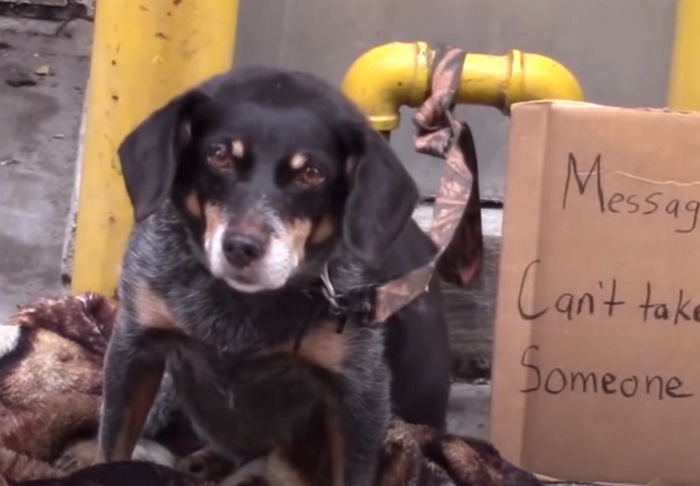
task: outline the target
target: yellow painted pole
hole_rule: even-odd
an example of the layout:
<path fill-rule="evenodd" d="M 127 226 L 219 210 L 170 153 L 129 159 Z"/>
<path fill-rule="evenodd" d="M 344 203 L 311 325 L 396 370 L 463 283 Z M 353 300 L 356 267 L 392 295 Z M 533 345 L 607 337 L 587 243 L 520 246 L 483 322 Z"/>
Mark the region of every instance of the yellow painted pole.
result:
<path fill-rule="evenodd" d="M 399 108 L 403 105 L 418 107 L 429 95 L 430 79 L 430 68 L 435 55 L 435 48 L 424 42 L 409 43 L 395 42 L 376 47 L 366 52 L 356 60 L 346 73 L 342 86 L 343 90 L 369 118 L 374 127 L 381 131 L 394 130 L 399 124 Z M 584 99 L 584 94 L 577 80 L 567 68 L 553 59 L 540 55 L 513 50 L 508 54 L 501 56 L 468 53 L 464 63 L 460 86 L 455 99 L 458 103 L 482 104 L 496 107 L 507 113 L 511 103 L 543 99 L 561 99 L 579 101 Z"/>
<path fill-rule="evenodd" d="M 677 7 L 675 39 L 673 50 L 673 55 L 669 87 L 669 96 L 668 103 L 670 108 L 686 110 L 700 110 L 700 0 L 678 0 Z"/>
<path fill-rule="evenodd" d="M 238 12 L 238 0 L 102 0 L 97 3 L 89 85 L 75 247 L 72 284 L 72 292 L 94 291 L 112 295 L 116 285 L 121 258 L 132 223 L 132 212 L 123 183 L 116 151 L 124 136 L 141 121 L 175 95 L 213 75 L 229 69 L 232 64 Z"/>

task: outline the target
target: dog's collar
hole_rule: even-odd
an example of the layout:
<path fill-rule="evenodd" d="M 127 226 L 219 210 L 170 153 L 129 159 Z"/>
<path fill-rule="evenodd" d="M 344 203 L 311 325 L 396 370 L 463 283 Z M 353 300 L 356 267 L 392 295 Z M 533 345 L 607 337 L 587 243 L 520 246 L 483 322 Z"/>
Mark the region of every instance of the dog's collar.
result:
<path fill-rule="evenodd" d="M 338 318 L 338 324 L 337 333 L 342 332 L 347 321 L 351 313 L 351 311 L 342 307 L 337 293 L 331 282 L 327 263 L 324 263 L 319 276 L 321 287 L 320 291 L 322 295 L 330 305 L 330 314 Z M 305 323 L 297 331 L 294 343 L 294 351 L 297 352 L 308 329 L 312 325 L 314 320 L 319 317 L 321 312 L 320 307 L 315 314 L 314 312 Z"/>
<path fill-rule="evenodd" d="M 344 319 L 351 316 L 365 320 L 373 309 L 373 300 L 374 288 L 368 287 L 346 293 L 338 292 L 331 281 L 329 269 L 329 265 L 325 263 L 322 268 L 319 277 L 321 294 L 328 303 L 330 307 L 330 313 L 335 316 Z"/>
<path fill-rule="evenodd" d="M 321 291 L 324 296 L 333 308 L 337 310 L 341 308 L 340 307 L 338 299 L 338 295 L 333 286 L 329 275 L 328 264 L 324 263 L 320 274 L 320 278 L 322 285 Z"/>

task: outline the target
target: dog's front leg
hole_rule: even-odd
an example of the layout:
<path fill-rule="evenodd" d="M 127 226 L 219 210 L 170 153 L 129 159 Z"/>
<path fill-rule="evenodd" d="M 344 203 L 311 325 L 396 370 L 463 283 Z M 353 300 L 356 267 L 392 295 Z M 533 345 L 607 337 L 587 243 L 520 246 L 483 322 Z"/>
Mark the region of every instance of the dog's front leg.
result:
<path fill-rule="evenodd" d="M 130 318 L 127 312 L 120 311 L 105 358 L 102 413 L 99 434 L 100 455 L 99 460 L 110 461 L 129 460 L 141 431 L 160 384 L 164 369 L 165 360 L 164 355 L 150 346 L 149 331 Z"/>
<path fill-rule="evenodd" d="M 381 349 L 367 349 L 349 359 L 345 366 L 341 380 L 341 392 L 336 415 L 330 415 L 327 425 L 333 470 L 333 486 L 370 486 L 375 484 L 377 464 L 382 442 L 388 428 L 390 416 L 390 401 L 388 371 L 384 362 Z"/>

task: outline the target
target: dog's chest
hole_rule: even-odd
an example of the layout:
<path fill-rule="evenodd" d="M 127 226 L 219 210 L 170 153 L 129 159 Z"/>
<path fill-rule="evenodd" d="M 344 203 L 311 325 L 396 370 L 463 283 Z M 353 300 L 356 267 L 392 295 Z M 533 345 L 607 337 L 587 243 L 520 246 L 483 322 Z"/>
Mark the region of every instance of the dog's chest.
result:
<path fill-rule="evenodd" d="M 209 347 L 182 345 L 172 351 L 168 359 L 168 366 L 179 397 L 198 431 L 217 448 L 227 453 L 256 453 L 269 449 L 273 444 L 289 438 L 298 427 L 302 427 L 314 411 L 330 394 L 328 380 L 321 377 L 320 370 L 287 352 L 281 351 L 261 353 L 252 357 L 232 359 L 221 355 Z"/>

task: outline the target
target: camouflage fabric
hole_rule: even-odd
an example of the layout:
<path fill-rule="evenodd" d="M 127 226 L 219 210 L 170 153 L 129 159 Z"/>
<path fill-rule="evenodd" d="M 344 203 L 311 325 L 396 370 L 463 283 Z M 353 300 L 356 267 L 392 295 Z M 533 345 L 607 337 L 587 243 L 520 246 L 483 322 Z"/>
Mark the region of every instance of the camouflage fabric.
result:
<path fill-rule="evenodd" d="M 436 256 L 428 264 L 378 288 L 375 303 L 375 322 L 382 322 L 427 290 L 428 284 L 436 269 L 444 280 L 459 285 L 466 285 L 477 276 L 481 264 L 483 249 L 479 200 L 477 163 L 472 134 L 467 124 L 456 120 L 453 115 L 454 99 L 458 89 L 466 53 L 459 49 L 446 47 L 438 50 L 432 71 L 432 86 L 431 95 L 418 110 L 414 117 L 414 123 L 417 128 L 415 143 L 416 150 L 445 160 L 436 198 L 430 235 L 438 250 Z"/>

